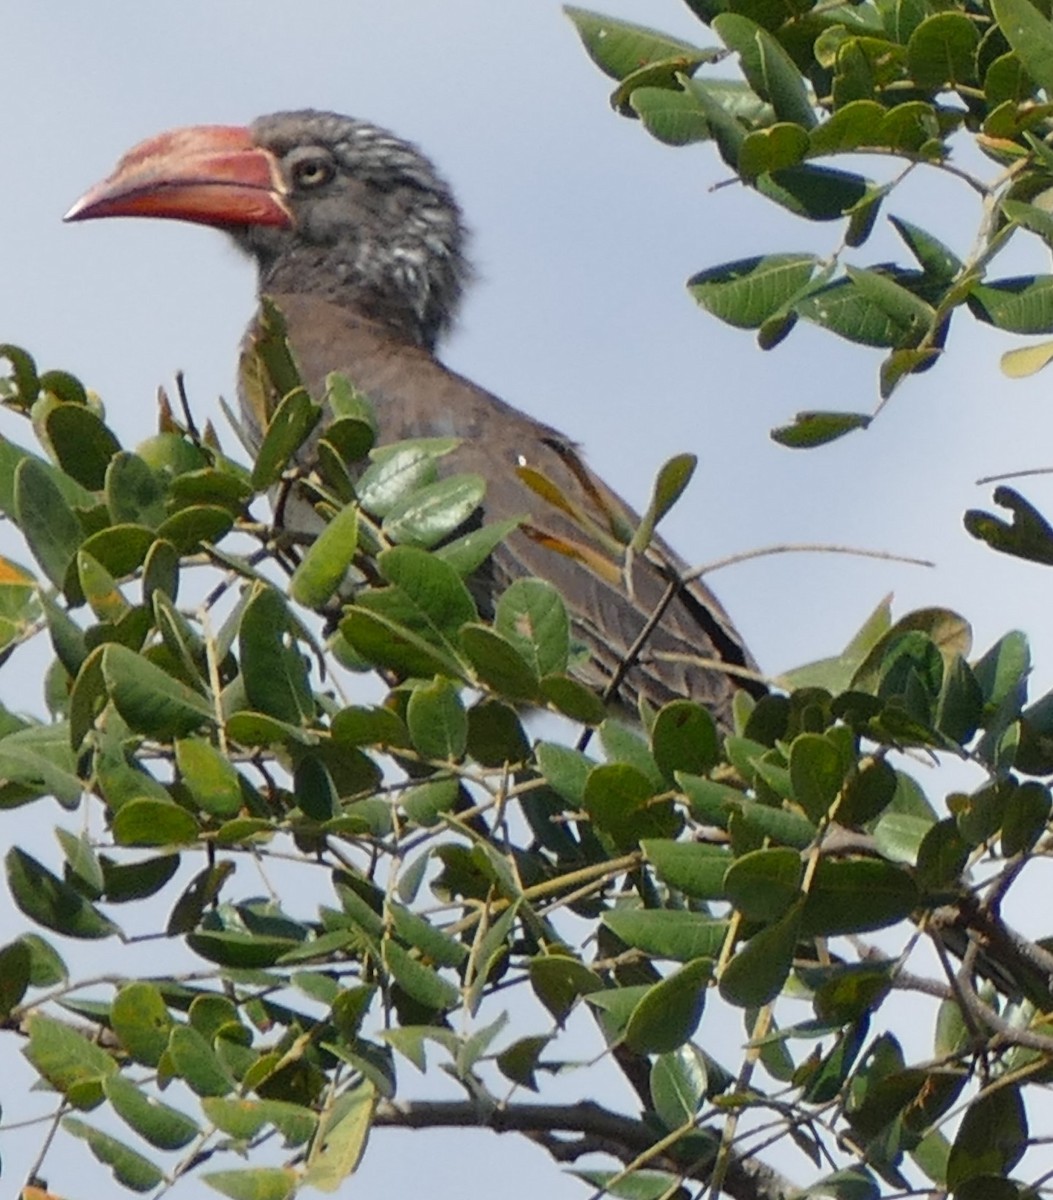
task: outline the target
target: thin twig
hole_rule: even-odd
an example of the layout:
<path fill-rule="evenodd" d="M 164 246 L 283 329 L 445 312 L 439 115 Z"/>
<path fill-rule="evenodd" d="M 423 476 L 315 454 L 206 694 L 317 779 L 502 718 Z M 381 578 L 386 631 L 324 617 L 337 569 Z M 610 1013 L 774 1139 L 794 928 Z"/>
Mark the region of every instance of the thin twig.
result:
<path fill-rule="evenodd" d="M 683 582 L 687 583 L 721 569 L 761 557 L 787 553 L 829 553 L 868 558 L 930 568 L 936 565 L 933 561 L 881 551 L 843 545 L 819 543 L 788 543 L 775 545 L 729 555 L 691 569 L 682 575 Z"/>

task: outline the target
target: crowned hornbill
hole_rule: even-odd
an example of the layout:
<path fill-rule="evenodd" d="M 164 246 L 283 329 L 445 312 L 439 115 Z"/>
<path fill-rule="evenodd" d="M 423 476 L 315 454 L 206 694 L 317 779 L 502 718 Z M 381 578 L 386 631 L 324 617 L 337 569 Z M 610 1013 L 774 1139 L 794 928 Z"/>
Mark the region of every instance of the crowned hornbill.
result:
<path fill-rule="evenodd" d="M 322 396 L 328 372 L 341 371 L 376 404 L 381 442 L 428 436 L 452 436 L 462 441 L 444 461 L 446 471 L 479 473 L 486 481 L 485 516 L 493 520 L 527 516 L 534 536 L 518 529 L 491 556 L 492 586 L 499 589 L 518 577 L 535 576 L 551 581 L 566 598 L 576 636 L 590 648 L 591 661 L 578 672 L 588 682 L 602 687 L 616 672 L 668 586 L 664 572 L 644 555 L 635 556 L 630 589 L 547 544 L 538 529 L 580 544 L 582 531 L 525 485 L 516 470 L 527 465 L 551 480 L 578 506 L 606 525 L 611 505 L 637 520 L 603 483 L 583 467 L 570 440 L 448 370 L 434 356 L 436 343 L 452 324 L 469 271 L 464 252 L 465 232 L 459 207 L 431 163 L 411 145 L 364 121 L 311 110 L 263 116 L 248 127 L 196 126 L 162 134 L 129 151 L 110 177 L 89 191 L 66 215 L 72 220 L 119 215 L 175 218 L 223 228 L 257 261 L 260 293 L 272 298 L 284 316 L 291 346 L 309 391 Z M 753 670 L 753 661 L 719 602 L 697 581 L 682 588 L 623 680 L 617 697 L 625 705 L 641 697 L 655 706 L 685 696 L 705 704 L 726 729 L 736 682 L 759 693 L 760 685 L 722 671 L 720 663 Z M 243 393 L 241 406 L 253 437 L 258 441 L 269 415 L 253 410 Z M 657 538 L 651 546 L 678 572 L 682 561 Z"/>

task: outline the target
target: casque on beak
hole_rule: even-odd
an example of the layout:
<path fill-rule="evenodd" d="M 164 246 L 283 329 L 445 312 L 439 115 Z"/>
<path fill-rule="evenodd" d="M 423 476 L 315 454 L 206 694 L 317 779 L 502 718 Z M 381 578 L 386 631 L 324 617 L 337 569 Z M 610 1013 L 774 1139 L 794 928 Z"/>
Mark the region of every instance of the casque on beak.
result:
<path fill-rule="evenodd" d="M 169 131 L 144 141 L 124 155 L 111 175 L 85 193 L 65 215 L 64 220 L 73 221 L 115 216 L 139 216 L 169 218 L 215 226 L 260 225 L 290 227 L 293 216 L 284 201 L 285 189 L 274 156 L 254 144 L 249 128 L 234 126 L 192 126 Z"/>

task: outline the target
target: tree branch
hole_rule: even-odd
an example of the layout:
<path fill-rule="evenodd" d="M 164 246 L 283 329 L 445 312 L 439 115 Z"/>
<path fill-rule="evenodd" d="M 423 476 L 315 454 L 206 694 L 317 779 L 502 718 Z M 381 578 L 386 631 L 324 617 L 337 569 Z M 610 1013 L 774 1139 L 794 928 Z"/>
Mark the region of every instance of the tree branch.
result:
<path fill-rule="evenodd" d="M 519 1104 L 488 1109 L 470 1101 L 415 1101 L 400 1103 L 385 1101 L 379 1104 L 373 1121 L 377 1127 L 412 1129 L 451 1127 L 475 1127 L 489 1129 L 497 1133 L 515 1132 L 532 1139 L 559 1162 L 574 1161 L 590 1153 L 605 1153 L 626 1164 L 650 1148 L 656 1140 L 654 1132 L 638 1120 L 614 1112 L 588 1100 L 573 1105 Z M 781 1174 L 755 1158 L 733 1158 L 723 1182 L 723 1191 L 734 1200 L 788 1200 L 800 1190 Z M 707 1183 L 712 1162 L 682 1162 L 671 1154 L 656 1157 L 650 1166 Z M 556 1138 L 555 1134 L 572 1135 L 565 1139 Z"/>

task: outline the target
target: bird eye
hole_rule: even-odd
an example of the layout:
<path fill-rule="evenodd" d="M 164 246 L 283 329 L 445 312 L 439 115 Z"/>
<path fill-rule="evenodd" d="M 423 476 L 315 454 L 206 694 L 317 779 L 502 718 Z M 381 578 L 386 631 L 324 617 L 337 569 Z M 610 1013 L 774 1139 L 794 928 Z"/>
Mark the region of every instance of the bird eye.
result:
<path fill-rule="evenodd" d="M 292 171 L 293 181 L 297 186 L 307 188 L 317 188 L 330 182 L 335 173 L 335 169 L 330 159 L 317 156 L 303 159 L 293 165 Z"/>

